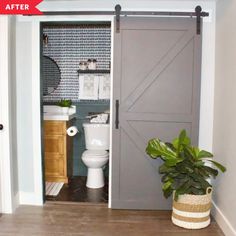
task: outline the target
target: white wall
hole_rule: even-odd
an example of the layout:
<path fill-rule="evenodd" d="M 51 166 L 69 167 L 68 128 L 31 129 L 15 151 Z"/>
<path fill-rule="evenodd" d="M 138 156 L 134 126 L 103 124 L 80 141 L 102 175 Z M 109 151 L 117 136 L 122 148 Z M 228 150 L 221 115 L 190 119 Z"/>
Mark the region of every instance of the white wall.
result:
<path fill-rule="evenodd" d="M 51 17 L 42 16 L 38 17 L 28 17 L 18 17 L 17 27 L 17 101 L 18 131 L 19 175 L 21 195 L 22 203 L 27 203 L 41 202 L 35 200 L 36 196 L 41 197 L 34 193 L 37 189 L 36 183 L 40 183 L 41 174 L 40 169 L 40 152 L 35 150 L 40 150 L 40 142 L 36 141 L 40 139 L 40 124 L 38 115 L 39 111 L 39 99 L 36 92 L 38 83 L 36 79 L 39 79 L 37 65 L 39 65 L 38 39 L 36 38 L 40 20 L 44 21 L 57 20 L 70 20 L 70 21 L 82 19 L 83 17 L 74 16 L 66 17 L 65 16 Z M 117 2 L 121 5 L 123 10 L 140 10 L 159 11 L 163 10 L 178 11 L 194 11 L 196 5 L 201 5 L 204 11 L 209 11 L 211 17 L 204 19 L 203 30 L 202 79 L 200 121 L 200 131 L 199 142 L 201 147 L 211 151 L 212 147 L 213 117 L 214 84 L 215 36 L 215 2 L 209 1 L 155 1 L 135 0 L 131 1 L 99 0 L 99 5 L 97 0 L 84 0 L 80 1 L 44 1 L 40 6 L 41 10 L 53 11 L 60 10 L 66 11 L 85 10 L 113 10 Z M 90 16 L 85 18 L 91 20 L 95 17 Z M 32 66 L 36 72 L 32 71 Z"/>
<path fill-rule="evenodd" d="M 215 86 L 215 100 L 214 123 L 214 138 L 213 151 L 217 160 L 223 163 L 227 168 L 227 172 L 217 179 L 214 185 L 215 185 L 214 200 L 216 208 L 214 210 L 214 214 L 218 222 L 224 231 L 226 236 L 236 235 L 236 190 L 235 186 L 236 174 L 236 154 L 235 150 L 236 136 L 236 61 L 236 22 L 235 18 L 236 8 L 236 0 L 222 0 L 217 2 L 216 27 L 216 62 L 215 71 L 216 75 Z"/>
<path fill-rule="evenodd" d="M 17 144 L 17 118 L 16 120 L 17 113 L 16 108 L 17 104 L 16 95 L 16 19 L 14 16 L 10 17 L 9 18 L 9 75 L 10 80 L 9 89 L 10 114 L 10 121 L 11 125 L 10 136 L 11 154 L 12 162 L 12 176 L 13 184 L 12 188 L 13 194 L 13 209 L 14 209 L 18 206 L 19 202 L 19 196 L 18 175 L 18 165 Z"/>
<path fill-rule="evenodd" d="M 11 16 L 0 16 L 0 28 L 1 32 L 0 39 L 0 118 L 1 122 L 4 126 L 3 130 L 0 134 L 0 157 L 1 155 L 0 163 L 1 185 L 2 194 L 1 192 L 2 210 L 3 213 L 12 213 L 17 206 L 19 197 L 18 192 L 18 168 L 16 136 L 16 89 L 15 48 L 15 17 Z"/>
<path fill-rule="evenodd" d="M 19 160 L 19 170 L 18 168 L 19 175 L 20 201 L 21 205 L 25 200 L 21 201 L 23 196 L 28 202 L 35 189 L 34 182 L 34 159 L 35 153 L 33 149 L 33 116 L 32 118 L 34 104 L 32 102 L 34 94 L 32 92 L 32 62 L 34 54 L 32 50 L 32 22 L 25 22 L 21 23 L 17 22 L 16 27 L 16 34 L 17 38 L 16 47 L 16 57 L 17 65 L 16 63 L 17 77 L 17 134 L 18 148 L 17 148 Z M 37 103 L 36 106 L 40 106 Z"/>

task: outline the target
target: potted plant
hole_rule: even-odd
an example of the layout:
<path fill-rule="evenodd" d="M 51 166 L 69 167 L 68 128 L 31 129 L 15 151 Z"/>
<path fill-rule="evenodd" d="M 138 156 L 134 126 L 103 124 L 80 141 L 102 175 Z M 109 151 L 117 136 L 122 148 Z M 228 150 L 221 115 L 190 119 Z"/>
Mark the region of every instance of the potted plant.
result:
<path fill-rule="evenodd" d="M 164 196 L 167 198 L 173 194 L 172 221 L 175 225 L 190 229 L 198 229 L 206 227 L 210 224 L 210 214 L 211 202 L 212 186 L 209 181 L 210 177 L 216 177 L 218 174 L 218 170 L 225 172 L 226 168 L 218 162 L 212 160 L 213 156 L 212 153 L 205 151 L 191 145 L 191 140 L 187 135 L 185 130 L 182 130 L 179 135 L 178 138 L 174 139 L 172 143 L 166 143 L 157 138 L 149 140 L 146 152 L 151 158 L 162 158 L 163 163 L 159 168 L 159 172 L 162 176 L 161 180 L 163 184 L 162 188 Z"/>
<path fill-rule="evenodd" d="M 61 107 L 62 113 L 67 114 L 68 114 L 69 110 L 70 106 L 71 108 L 72 102 L 71 100 L 63 99 L 62 99 L 56 104 Z"/>

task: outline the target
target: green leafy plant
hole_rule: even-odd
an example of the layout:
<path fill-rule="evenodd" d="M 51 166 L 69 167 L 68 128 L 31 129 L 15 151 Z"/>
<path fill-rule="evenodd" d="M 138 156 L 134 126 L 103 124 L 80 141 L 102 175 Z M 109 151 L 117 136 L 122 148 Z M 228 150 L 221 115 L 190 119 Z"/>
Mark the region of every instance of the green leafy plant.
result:
<path fill-rule="evenodd" d="M 63 107 L 71 107 L 72 103 L 72 101 L 70 100 L 65 99 L 61 99 L 57 104 L 58 106 Z"/>
<path fill-rule="evenodd" d="M 218 170 L 225 172 L 226 168 L 218 162 L 212 160 L 213 154 L 209 152 L 200 149 L 191 145 L 191 140 L 187 135 L 185 130 L 182 130 L 179 135 L 178 138 L 174 139 L 172 143 L 166 143 L 157 138 L 150 140 L 146 149 L 146 152 L 152 159 L 161 158 L 164 163 L 159 167 L 159 172 L 162 176 L 161 180 L 163 184 L 162 188 L 164 196 L 167 198 L 175 191 L 175 200 L 177 200 L 179 195 L 185 194 L 202 195 L 206 194 L 206 189 L 213 186 L 206 180 L 211 177 L 215 178 L 218 174 Z"/>

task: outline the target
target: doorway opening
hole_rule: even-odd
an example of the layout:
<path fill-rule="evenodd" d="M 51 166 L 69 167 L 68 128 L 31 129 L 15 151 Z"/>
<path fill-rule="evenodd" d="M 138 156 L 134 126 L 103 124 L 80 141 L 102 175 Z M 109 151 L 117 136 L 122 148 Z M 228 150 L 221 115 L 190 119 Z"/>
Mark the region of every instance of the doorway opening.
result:
<path fill-rule="evenodd" d="M 41 129 L 42 129 L 43 156 L 44 190 L 44 200 L 49 201 L 62 201 L 83 202 L 104 203 L 108 203 L 109 175 L 110 110 L 111 66 L 111 22 L 93 22 L 45 22 L 41 23 L 40 41 L 41 43 L 41 100 L 43 117 Z"/>

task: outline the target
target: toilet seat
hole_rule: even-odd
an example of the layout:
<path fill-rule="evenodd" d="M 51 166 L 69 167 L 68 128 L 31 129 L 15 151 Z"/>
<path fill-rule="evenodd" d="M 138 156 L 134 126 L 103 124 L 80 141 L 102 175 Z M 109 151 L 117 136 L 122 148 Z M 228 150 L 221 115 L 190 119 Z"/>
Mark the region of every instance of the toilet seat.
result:
<path fill-rule="evenodd" d="M 109 154 L 107 151 L 103 150 L 88 150 L 84 151 L 82 156 L 86 158 L 94 158 L 98 157 L 99 158 L 104 158 L 102 157 L 106 158 L 110 155 Z"/>
<path fill-rule="evenodd" d="M 89 168 L 102 168 L 108 161 L 109 157 L 109 153 L 107 151 L 101 150 L 85 150 L 82 155 L 82 159 L 85 165 Z"/>

